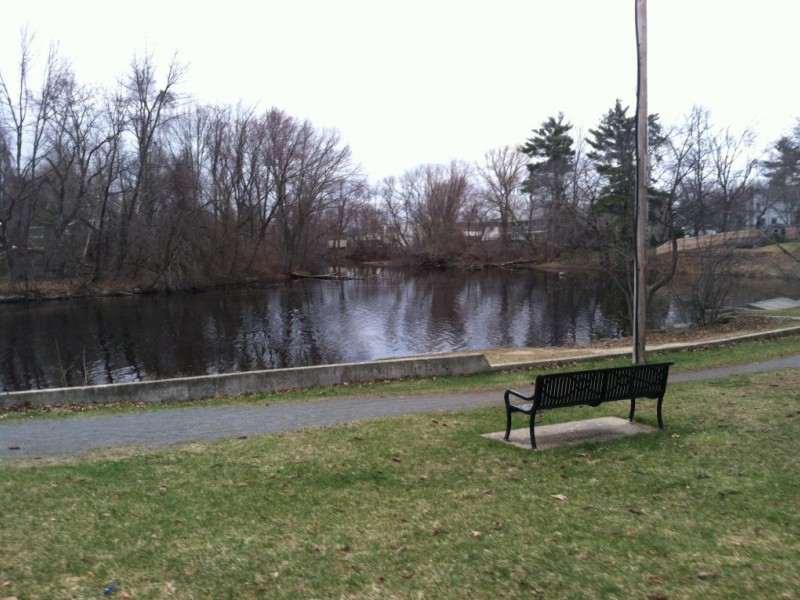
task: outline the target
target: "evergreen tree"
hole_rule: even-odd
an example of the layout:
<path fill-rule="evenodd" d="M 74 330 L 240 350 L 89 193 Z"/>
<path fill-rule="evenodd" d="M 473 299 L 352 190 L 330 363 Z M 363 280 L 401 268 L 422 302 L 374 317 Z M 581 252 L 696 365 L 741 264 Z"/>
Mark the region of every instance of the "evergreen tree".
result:
<path fill-rule="evenodd" d="M 782 210 L 785 220 L 795 223 L 800 222 L 800 128 L 798 128 L 797 134 L 794 139 L 785 136 L 780 138 L 774 145 L 770 159 L 763 162 L 766 178 L 769 204 Z"/>
<path fill-rule="evenodd" d="M 590 218 L 593 222 L 604 266 L 616 286 L 624 293 L 628 306 L 626 329 L 632 325 L 634 310 L 634 265 L 636 194 L 636 152 L 637 148 L 636 115 L 628 116 L 628 107 L 623 107 L 619 99 L 602 118 L 597 128 L 589 131 L 591 137 L 586 140 L 592 149 L 587 154 L 601 180 L 600 189 L 594 201 Z M 651 158 L 655 159 L 653 150 L 659 148 L 663 140 L 657 116 L 651 114 L 648 118 L 648 144 Z M 664 196 L 649 188 L 648 192 L 650 208 L 664 202 Z M 651 293 L 657 288 L 651 288 L 647 293 Z"/>
<path fill-rule="evenodd" d="M 635 155 L 636 151 L 635 118 L 627 115 L 628 107 L 623 108 L 619 98 L 613 107 L 602 118 L 597 128 L 589 130 L 590 136 L 587 141 L 592 149 L 588 154 L 588 158 L 594 162 L 596 170 L 604 182 L 595 206 L 597 211 L 627 222 L 633 215 L 633 205 L 635 189 Z"/>
<path fill-rule="evenodd" d="M 523 153 L 532 159 L 528 164 L 528 176 L 523 185 L 523 189 L 529 196 L 530 229 L 544 230 L 547 234 L 543 245 L 545 252 L 545 259 L 549 258 L 551 251 L 558 255 L 560 247 L 578 238 L 576 227 L 576 216 L 571 213 L 571 204 L 568 200 L 569 179 L 574 172 L 574 140 L 570 134 L 573 124 L 565 122 L 563 113 L 559 113 L 557 118 L 551 116 L 536 129 L 521 149 Z M 536 225 L 533 225 L 535 215 Z"/>
<path fill-rule="evenodd" d="M 564 204 L 566 197 L 566 179 L 573 166 L 573 160 L 575 155 L 574 140 L 570 134 L 573 127 L 571 123 L 564 123 L 564 113 L 559 113 L 557 118 L 551 116 L 541 124 L 541 127 L 533 131 L 534 135 L 528 139 L 522 148 L 522 152 L 534 160 L 528 164 L 529 175 L 524 185 L 527 192 L 532 193 L 536 190 L 546 189 L 549 193 L 551 201 L 558 205 Z"/>
<path fill-rule="evenodd" d="M 590 136 L 587 141 L 592 149 L 586 156 L 594 162 L 595 169 L 603 181 L 599 194 L 594 205 L 595 214 L 608 225 L 606 232 L 617 242 L 633 248 L 636 180 L 636 116 L 628 116 L 628 107 L 623 107 L 618 98 L 614 106 L 603 116 L 597 128 L 589 130 Z M 661 129 L 657 115 L 649 115 L 648 120 L 648 130 L 649 144 L 651 148 L 658 147 L 662 140 Z M 657 200 L 660 196 L 653 191 L 651 195 L 653 200 Z"/>

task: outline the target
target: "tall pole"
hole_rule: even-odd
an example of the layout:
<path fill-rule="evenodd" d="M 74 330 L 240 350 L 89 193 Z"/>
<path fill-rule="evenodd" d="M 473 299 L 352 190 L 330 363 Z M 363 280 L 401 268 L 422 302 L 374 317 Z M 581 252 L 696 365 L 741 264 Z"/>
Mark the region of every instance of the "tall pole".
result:
<path fill-rule="evenodd" d="M 647 192 L 649 176 L 648 169 L 648 120 L 647 97 L 647 21 L 646 0 L 636 0 L 636 31 L 638 64 L 637 101 L 637 119 L 636 130 L 637 134 L 636 207 L 636 226 L 634 292 L 634 318 L 633 331 L 634 337 L 633 360 L 635 364 L 645 363 L 645 347 L 647 308 L 647 236 L 648 202 Z"/>

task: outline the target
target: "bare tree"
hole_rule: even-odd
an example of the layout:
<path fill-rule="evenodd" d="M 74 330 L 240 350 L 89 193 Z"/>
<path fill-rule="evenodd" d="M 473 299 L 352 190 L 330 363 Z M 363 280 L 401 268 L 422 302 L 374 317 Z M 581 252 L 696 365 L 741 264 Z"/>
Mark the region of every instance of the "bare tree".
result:
<path fill-rule="evenodd" d="M 353 235 L 357 243 L 367 247 L 376 246 L 384 248 L 387 242 L 386 236 L 388 225 L 386 212 L 382 210 L 373 194 L 375 190 L 368 190 L 369 196 L 364 202 L 358 203 L 353 214 L 352 227 Z"/>
<path fill-rule="evenodd" d="M 47 156 L 47 171 L 44 175 L 44 185 L 41 191 L 42 203 L 38 212 L 44 227 L 46 237 L 44 274 L 61 278 L 67 275 L 81 279 L 95 223 L 94 206 L 98 196 L 95 182 L 101 176 L 103 160 L 98 160 L 112 140 L 106 128 L 107 124 L 95 100 L 99 91 L 79 86 L 71 77 L 65 79 L 64 91 L 59 98 L 47 139 L 50 150 Z"/>
<path fill-rule="evenodd" d="M 341 241 L 349 238 L 356 242 L 359 238 L 356 219 L 359 214 L 365 214 L 362 209 L 367 206 L 369 190 L 365 181 L 353 178 L 347 181 L 340 181 L 338 194 L 334 194 L 323 215 L 323 231 L 329 240 Z"/>
<path fill-rule="evenodd" d="M 528 174 L 527 163 L 527 157 L 517 148 L 510 146 L 504 146 L 487 152 L 482 163 L 478 167 L 478 175 L 482 185 L 482 194 L 488 205 L 499 217 L 500 225 L 500 234 L 503 241 L 507 241 L 510 236 L 511 226 L 517 219 L 516 215 L 520 199 L 520 189 Z"/>
<path fill-rule="evenodd" d="M 574 231 L 570 239 L 576 247 L 596 247 L 600 236 L 601 225 L 599 216 L 600 212 L 597 208 L 597 204 L 603 185 L 603 180 L 587 156 L 586 149 L 587 145 L 585 137 L 579 133 L 575 146 L 574 167 L 570 183 L 570 189 L 571 204 L 569 210 L 574 219 Z"/>
<path fill-rule="evenodd" d="M 383 181 L 378 192 L 388 219 L 388 235 L 396 245 L 414 253 L 420 262 L 438 266 L 464 249 L 464 235 L 458 224 L 470 202 L 473 192 L 469 166 L 464 163 L 453 162 L 449 165 L 423 165 L 406 172 L 398 179 L 390 178 Z"/>
<path fill-rule="evenodd" d="M 713 215 L 709 197 L 712 190 L 714 177 L 711 158 L 712 154 L 712 132 L 709 111 L 703 107 L 693 107 L 684 124 L 684 133 L 691 141 L 688 147 L 687 160 L 691 170 L 679 183 L 680 203 L 678 212 L 680 221 L 689 234 L 697 234 L 709 228 Z"/>
<path fill-rule="evenodd" d="M 275 215 L 278 228 L 284 269 L 287 273 L 306 265 L 314 246 L 320 240 L 323 230 L 320 226 L 320 219 L 325 210 L 333 204 L 351 179 L 359 177 L 358 169 L 352 165 L 349 147 L 343 145 L 337 132 L 330 130 L 317 131 L 308 121 L 301 122 L 274 108 L 267 116 L 267 128 L 269 143 L 267 162 L 272 177 L 276 211 Z"/>
<path fill-rule="evenodd" d="M 203 204 L 216 220 L 216 231 L 214 238 L 219 272 L 224 273 L 226 277 L 236 277 L 237 273 L 250 270 L 264 252 L 263 244 L 276 210 L 273 174 L 269 167 L 270 149 L 268 118 L 257 116 L 253 110 L 239 106 L 234 110 L 218 108 L 203 113 L 206 120 L 204 137 L 207 157 L 203 179 L 206 183 L 207 201 Z"/>
<path fill-rule="evenodd" d="M 46 135 L 55 111 L 57 102 L 71 76 L 68 66 L 58 55 L 54 46 L 50 48 L 43 71 L 41 87 L 35 89 L 31 82 L 34 72 L 33 37 L 23 30 L 21 40 L 19 65 L 15 87 L 0 72 L 0 137 L 5 138 L 2 146 L 7 154 L 9 171 L 4 174 L 0 191 L 0 255 L 4 255 L 11 281 L 27 281 L 30 275 L 29 253 L 30 247 L 29 231 L 35 214 L 38 197 L 38 189 L 41 184 L 41 169 L 49 149 L 46 143 Z"/>
<path fill-rule="evenodd" d="M 671 268 L 657 283 L 662 285 L 675 274 L 677 259 L 675 213 L 679 214 L 692 233 L 701 233 L 714 226 L 724 231 L 746 227 L 750 216 L 749 202 L 757 161 L 751 154 L 753 139 L 751 132 L 747 131 L 736 137 L 729 129 L 717 134 L 710 125 L 708 111 L 695 107 L 687 117 L 683 127 L 673 131 L 663 148 L 663 160 L 657 162 L 654 175 L 657 185 L 657 195 L 662 238 L 668 236 L 673 242 Z M 732 285 L 731 271 L 733 256 L 730 250 L 720 246 L 710 244 L 696 251 L 690 259 L 695 263 L 695 275 L 687 294 L 676 296 L 679 303 L 697 324 L 707 325 L 722 318 Z"/>
<path fill-rule="evenodd" d="M 715 182 L 718 192 L 717 212 L 720 216 L 718 223 L 722 231 L 738 230 L 746 227 L 748 219 L 748 201 L 752 194 L 752 185 L 756 168 L 759 160 L 751 154 L 755 138 L 754 133 L 748 129 L 736 136 L 729 128 L 712 139 L 712 157 L 715 176 Z"/>
<path fill-rule="evenodd" d="M 91 281 L 96 281 L 112 267 L 114 248 L 119 246 L 113 242 L 111 227 L 112 221 L 117 221 L 113 217 L 121 212 L 123 191 L 122 176 L 124 167 L 122 141 L 126 125 L 123 99 L 117 94 L 106 94 L 103 100 L 103 106 L 100 112 L 105 135 L 103 142 L 92 155 L 92 172 L 90 194 L 91 214 L 87 223 L 90 230 L 83 256 L 84 261 L 91 260 L 92 267 Z"/>
<path fill-rule="evenodd" d="M 410 214 L 412 200 L 416 195 L 416 178 L 411 172 L 407 172 L 402 178 L 398 179 L 391 177 L 384 179 L 378 186 L 378 195 L 383 209 L 387 216 L 387 239 L 394 248 L 409 250 L 413 247 L 413 233 Z"/>
<path fill-rule="evenodd" d="M 449 166 L 429 165 L 416 171 L 417 179 L 412 188 L 416 193 L 411 199 L 409 214 L 414 233 L 416 251 L 421 260 L 427 263 L 438 264 L 462 248 L 464 239 L 463 233 L 457 226 L 471 190 L 468 165 L 453 161 Z"/>
<path fill-rule="evenodd" d="M 696 263 L 688 289 L 673 293 L 679 307 L 684 313 L 684 319 L 701 326 L 711 325 L 723 319 L 733 286 L 735 280 L 731 273 L 735 260 L 735 256 L 730 248 L 709 244 L 709 246 L 695 253 L 692 258 Z"/>
<path fill-rule="evenodd" d="M 128 75 L 123 85 L 127 95 L 127 109 L 128 123 L 135 148 L 134 162 L 135 166 L 129 188 L 123 196 L 123 206 L 120 214 L 119 245 L 117 257 L 117 272 L 120 273 L 131 252 L 131 229 L 135 219 L 140 214 L 144 215 L 145 227 L 152 223 L 159 196 L 157 192 L 157 166 L 152 159 L 163 155 L 155 151 L 157 135 L 173 115 L 171 111 L 177 106 L 178 100 L 175 90 L 186 69 L 174 59 L 169 65 L 163 85 L 159 85 L 152 55 L 141 58 L 135 57 L 132 61 Z M 134 244 L 140 259 L 144 247 L 143 243 Z M 139 258 L 133 261 L 133 275 L 139 267 Z"/>
<path fill-rule="evenodd" d="M 647 305 L 651 307 L 657 292 L 669 283 L 676 275 L 679 255 L 677 241 L 679 233 L 676 223 L 676 210 L 680 201 L 680 191 L 689 177 L 696 172 L 694 161 L 698 158 L 695 151 L 696 133 L 694 117 L 687 117 L 684 127 L 674 128 L 664 134 L 650 150 L 650 157 L 652 188 L 650 192 L 650 211 L 649 220 L 652 240 L 659 243 L 667 241 L 671 242 L 670 258 L 668 267 L 660 271 L 657 278 L 647 286 Z"/>

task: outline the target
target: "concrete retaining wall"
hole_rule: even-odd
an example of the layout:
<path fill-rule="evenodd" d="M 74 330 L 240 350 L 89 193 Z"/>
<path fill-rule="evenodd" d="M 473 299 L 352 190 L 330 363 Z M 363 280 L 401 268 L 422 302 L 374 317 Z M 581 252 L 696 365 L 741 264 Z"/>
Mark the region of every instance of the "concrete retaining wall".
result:
<path fill-rule="evenodd" d="M 596 354 L 491 365 L 482 353 L 456 356 L 437 356 L 323 366 L 246 372 L 152 381 L 4 393 L 0 393 L 0 410 L 27 405 L 34 406 L 68 404 L 102 404 L 118 402 L 150 403 L 192 401 L 206 398 L 285 391 L 317 386 L 341 385 L 345 383 L 455 375 L 469 375 L 477 373 L 542 368 L 557 363 L 575 363 L 599 358 Z M 706 340 L 685 344 L 670 344 L 646 349 L 648 354 L 697 347 L 706 347 L 741 341 L 781 337 L 800 333 L 800 327 L 794 326 L 781 329 L 712 340 Z M 627 348 L 607 351 L 603 356 L 617 356 L 630 355 L 631 351 Z"/>
<path fill-rule="evenodd" d="M 266 393 L 317 386 L 337 385 L 349 382 L 362 382 L 379 380 L 471 374 L 490 371 L 491 367 L 482 353 L 458 356 L 428 357 L 311 367 L 257 371 L 151 381 L 27 391 L 0 394 L 0 409 L 26 405 L 34 406 L 64 404 L 100 404 L 118 402 L 148 403 L 153 402 L 181 402 L 221 396 L 233 396 L 256 393 Z"/>

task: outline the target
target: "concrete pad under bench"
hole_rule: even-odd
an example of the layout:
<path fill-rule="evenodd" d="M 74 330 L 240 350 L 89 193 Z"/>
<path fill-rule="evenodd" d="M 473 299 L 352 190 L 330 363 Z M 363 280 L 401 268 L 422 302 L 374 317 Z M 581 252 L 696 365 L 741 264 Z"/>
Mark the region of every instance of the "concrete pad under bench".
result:
<path fill-rule="evenodd" d="M 658 428 L 616 417 L 604 417 L 547 425 L 537 425 L 536 430 L 537 445 L 539 450 L 559 447 L 576 445 L 588 442 L 603 442 L 639 434 L 659 432 Z M 504 431 L 482 434 L 485 438 L 512 444 L 527 450 L 531 450 L 530 436 L 528 427 L 512 429 L 508 442 L 503 441 Z"/>

